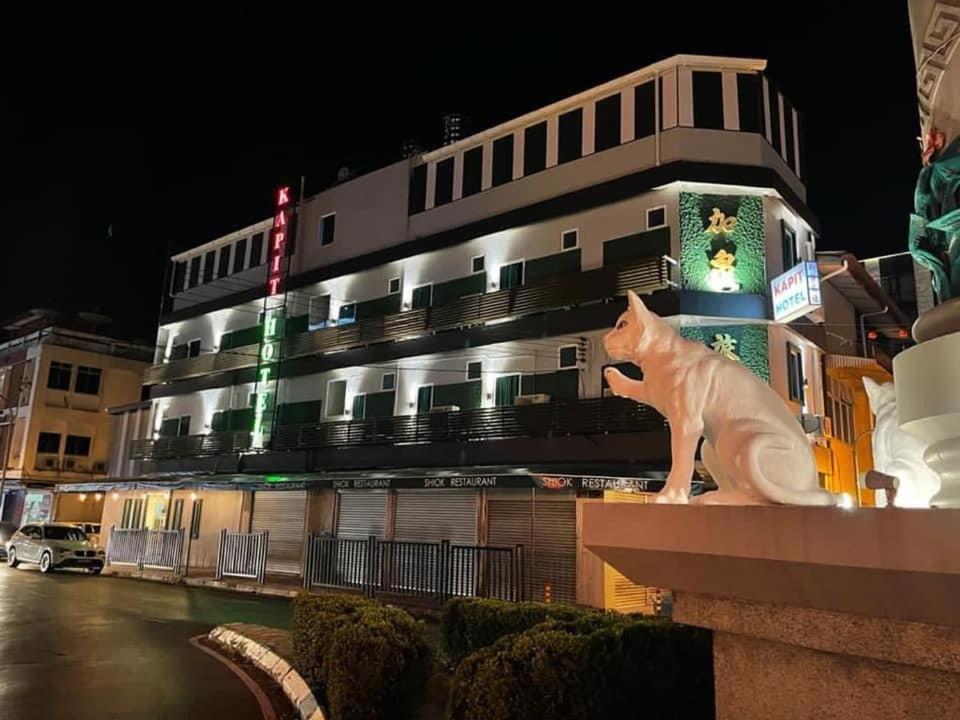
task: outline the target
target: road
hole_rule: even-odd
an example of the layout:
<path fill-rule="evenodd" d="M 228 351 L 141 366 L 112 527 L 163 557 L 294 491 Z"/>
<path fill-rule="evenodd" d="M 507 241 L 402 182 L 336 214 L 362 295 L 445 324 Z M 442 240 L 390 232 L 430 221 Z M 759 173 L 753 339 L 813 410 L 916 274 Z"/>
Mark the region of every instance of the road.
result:
<path fill-rule="evenodd" d="M 0 567 L 0 717 L 4 720 L 35 720 L 136 718 L 189 720 L 193 718 L 255 720 L 261 717 L 253 696 L 226 666 L 189 644 L 188 639 L 224 622 L 244 621 L 286 628 L 291 608 L 287 600 L 256 598 L 209 590 L 63 572 L 43 576 L 33 567 L 14 570 L 4 565 Z"/>

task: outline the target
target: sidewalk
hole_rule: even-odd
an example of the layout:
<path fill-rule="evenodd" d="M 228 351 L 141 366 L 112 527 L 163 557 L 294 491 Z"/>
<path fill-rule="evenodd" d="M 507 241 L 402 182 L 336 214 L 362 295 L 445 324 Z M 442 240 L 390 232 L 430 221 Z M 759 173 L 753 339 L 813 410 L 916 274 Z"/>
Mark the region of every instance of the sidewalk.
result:
<path fill-rule="evenodd" d="M 208 568 L 190 568 L 189 574 L 178 576 L 169 571 L 145 568 L 141 571 L 132 565 L 120 565 L 114 564 L 104 568 L 102 575 L 197 587 L 206 587 L 267 596 L 292 598 L 303 589 L 301 579 L 297 576 L 278 574 L 268 574 L 266 583 L 262 584 L 242 578 L 229 578 L 217 579 L 213 570 Z"/>

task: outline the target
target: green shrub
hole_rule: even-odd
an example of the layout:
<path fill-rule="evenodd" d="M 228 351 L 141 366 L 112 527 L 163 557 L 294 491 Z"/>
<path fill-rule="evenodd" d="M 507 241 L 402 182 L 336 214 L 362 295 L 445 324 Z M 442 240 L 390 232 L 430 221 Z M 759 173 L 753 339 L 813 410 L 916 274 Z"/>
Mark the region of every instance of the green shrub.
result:
<path fill-rule="evenodd" d="M 473 652 L 493 644 L 502 637 L 529 629 L 548 620 L 575 621 L 584 616 L 585 612 L 569 606 L 530 602 L 514 603 L 490 599 L 464 598 L 453 598 L 444 605 L 441 618 L 441 643 L 445 654 L 454 665 Z"/>
<path fill-rule="evenodd" d="M 450 720 L 501 720 L 530 717 L 539 720 L 586 720 L 590 718 L 642 718 L 646 720 L 713 719 L 711 634 L 660 619 L 584 613 L 575 620 L 550 620 L 522 633 L 507 636 L 465 658 L 457 668 L 452 681 L 446 717 Z"/>
<path fill-rule="evenodd" d="M 423 626 L 404 611 L 356 596 L 314 596 L 303 593 L 295 599 L 292 627 L 293 646 L 298 669 L 334 720 L 383 720 L 407 716 L 423 691 L 431 666 L 430 652 L 424 637 Z"/>

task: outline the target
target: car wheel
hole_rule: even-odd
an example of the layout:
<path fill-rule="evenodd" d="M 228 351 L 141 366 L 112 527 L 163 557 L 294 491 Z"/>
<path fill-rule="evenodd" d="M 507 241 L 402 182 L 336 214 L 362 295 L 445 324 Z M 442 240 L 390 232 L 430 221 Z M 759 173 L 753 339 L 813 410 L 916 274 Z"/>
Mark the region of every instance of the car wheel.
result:
<path fill-rule="evenodd" d="M 49 573 L 54 569 L 52 561 L 52 555 L 48 552 L 44 552 L 41 556 L 39 564 L 41 573 Z"/>
<path fill-rule="evenodd" d="M 16 557 L 16 553 L 15 549 L 11 547 L 8 551 L 7 556 L 7 560 L 9 567 L 15 568 L 20 564 Z"/>

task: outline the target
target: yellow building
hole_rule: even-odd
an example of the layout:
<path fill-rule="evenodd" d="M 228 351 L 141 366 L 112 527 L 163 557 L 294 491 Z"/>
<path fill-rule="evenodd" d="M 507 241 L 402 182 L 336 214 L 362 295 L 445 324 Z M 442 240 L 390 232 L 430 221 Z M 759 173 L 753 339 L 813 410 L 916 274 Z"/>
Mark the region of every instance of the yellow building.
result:
<path fill-rule="evenodd" d="M 44 520 L 99 521 L 102 510 L 102 494 L 54 494 L 56 483 L 96 480 L 105 476 L 111 449 L 112 421 L 105 409 L 139 399 L 143 372 L 153 350 L 90 332 L 73 329 L 78 323 L 57 322 L 53 314 L 34 311 L 16 319 L 4 329 L 15 337 L 0 346 L 0 518 L 19 524 Z"/>

